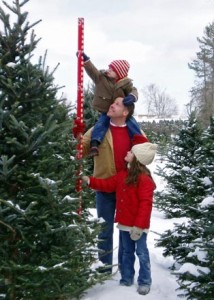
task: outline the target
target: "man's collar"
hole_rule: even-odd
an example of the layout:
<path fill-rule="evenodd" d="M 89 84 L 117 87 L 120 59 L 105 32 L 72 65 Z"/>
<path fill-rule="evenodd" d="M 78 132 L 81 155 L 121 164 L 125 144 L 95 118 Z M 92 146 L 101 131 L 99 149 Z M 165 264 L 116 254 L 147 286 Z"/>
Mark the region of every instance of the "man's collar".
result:
<path fill-rule="evenodd" d="M 110 119 L 110 125 L 114 126 L 115 127 L 126 127 L 127 126 L 125 122 L 123 125 L 118 125 L 114 124 Z"/>

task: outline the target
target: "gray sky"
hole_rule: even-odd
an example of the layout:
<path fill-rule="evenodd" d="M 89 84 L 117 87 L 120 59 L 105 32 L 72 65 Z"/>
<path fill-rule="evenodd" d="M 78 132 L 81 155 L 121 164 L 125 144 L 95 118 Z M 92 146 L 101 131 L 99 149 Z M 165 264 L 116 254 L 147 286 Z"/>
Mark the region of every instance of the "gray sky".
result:
<path fill-rule="evenodd" d="M 214 21 L 214 0 L 89 0 L 30 0 L 24 7 L 29 13 L 28 19 L 31 23 L 37 20 L 43 19 L 35 28 L 36 35 L 42 38 L 35 54 L 43 55 L 45 50 L 48 50 L 47 64 L 53 69 L 59 61 L 60 65 L 55 74 L 56 84 L 67 86 L 63 89 L 70 103 L 76 103 L 76 96 L 77 60 L 75 54 L 77 50 L 77 23 L 78 17 L 83 17 L 85 21 L 84 42 L 84 48 L 86 53 L 97 67 L 102 69 L 106 68 L 111 61 L 117 59 L 125 59 L 129 61 L 130 65 L 129 77 L 133 79 L 134 84 L 140 92 L 140 97 L 136 108 L 139 113 L 145 113 L 143 103 L 142 89 L 149 84 L 154 83 L 171 96 L 183 105 L 189 101 L 188 92 L 194 84 L 194 72 L 186 66 L 194 59 L 199 48 L 197 37 L 202 37 L 205 27 Z M 86 87 L 89 79 L 84 72 L 84 81 Z M 13 0 L 7 0 L 8 4 Z"/>

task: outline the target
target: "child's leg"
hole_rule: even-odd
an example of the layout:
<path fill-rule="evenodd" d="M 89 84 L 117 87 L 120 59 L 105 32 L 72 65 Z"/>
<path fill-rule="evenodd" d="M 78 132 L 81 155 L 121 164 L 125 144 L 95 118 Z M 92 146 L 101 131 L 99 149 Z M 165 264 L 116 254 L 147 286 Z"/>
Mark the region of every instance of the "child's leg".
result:
<path fill-rule="evenodd" d="M 147 235 L 148 234 L 144 233 L 143 234 L 139 240 L 137 241 L 136 242 L 136 253 L 139 259 L 140 269 L 139 268 L 138 284 L 139 286 L 146 285 L 150 287 L 152 281 L 151 276 L 150 258 L 149 253 L 147 246 Z"/>
<path fill-rule="evenodd" d="M 134 276 L 135 272 L 134 268 L 135 258 L 135 243 L 130 237 L 130 232 L 120 230 L 120 242 L 122 243 L 121 247 L 122 251 L 122 259 L 120 269 L 121 273 L 121 277 L 120 284 L 123 285 L 129 286 L 133 284 L 134 280 Z"/>
<path fill-rule="evenodd" d="M 131 138 L 132 139 L 135 134 L 139 134 L 142 135 L 142 133 L 140 129 L 139 125 L 135 119 L 136 118 L 132 117 L 130 118 L 129 118 L 126 122 L 128 129 L 129 134 Z"/>
<path fill-rule="evenodd" d="M 109 127 L 110 119 L 107 115 L 106 113 L 102 113 L 99 118 L 97 122 L 95 124 L 92 133 L 91 139 L 92 141 L 95 140 L 99 142 L 99 144 L 101 143 Z"/>
<path fill-rule="evenodd" d="M 94 127 L 92 131 L 91 141 L 90 146 L 91 147 L 90 154 L 94 156 L 94 155 L 98 155 L 98 147 L 99 145 L 102 141 L 109 127 L 110 119 L 107 115 L 106 113 L 102 113 L 99 118 Z"/>
<path fill-rule="evenodd" d="M 119 240 L 118 255 L 118 268 L 121 273 L 122 258 L 123 250 L 122 245 L 122 241 L 121 232 L 119 229 Z"/>

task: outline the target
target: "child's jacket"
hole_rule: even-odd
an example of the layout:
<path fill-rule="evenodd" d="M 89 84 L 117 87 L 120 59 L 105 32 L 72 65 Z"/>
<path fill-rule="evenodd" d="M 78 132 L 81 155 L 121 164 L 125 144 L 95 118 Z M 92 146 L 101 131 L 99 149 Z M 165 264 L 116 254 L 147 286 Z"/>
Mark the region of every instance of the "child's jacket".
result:
<path fill-rule="evenodd" d="M 118 97 L 124 97 L 131 93 L 138 99 L 138 94 L 137 89 L 133 86 L 131 78 L 126 77 L 116 82 L 112 79 L 107 76 L 106 75 L 104 70 L 98 70 L 89 59 L 84 65 L 85 70 L 90 78 L 91 78 L 95 85 L 94 97 L 92 105 L 94 109 L 100 112 L 107 112 L 110 106 L 114 101 Z"/>
<path fill-rule="evenodd" d="M 150 221 L 152 208 L 153 194 L 155 188 L 155 184 L 150 176 L 143 174 L 139 176 L 136 186 L 132 185 L 127 185 L 125 182 L 128 172 L 127 170 L 119 172 L 117 175 L 104 179 L 99 179 L 94 177 L 90 177 L 90 182 L 89 186 L 94 189 L 99 191 L 106 192 L 116 192 L 116 212 L 115 221 L 123 225 L 133 227 L 131 226 L 135 226 L 144 229 L 149 229 L 150 225 Z"/>

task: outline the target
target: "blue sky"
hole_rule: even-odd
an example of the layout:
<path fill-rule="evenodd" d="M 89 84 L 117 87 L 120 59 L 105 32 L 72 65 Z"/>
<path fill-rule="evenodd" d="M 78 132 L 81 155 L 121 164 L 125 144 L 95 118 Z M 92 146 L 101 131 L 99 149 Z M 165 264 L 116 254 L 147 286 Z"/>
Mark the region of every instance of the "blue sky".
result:
<path fill-rule="evenodd" d="M 188 68 L 188 64 L 194 59 L 199 48 L 197 37 L 202 37 L 204 28 L 214 21 L 214 0 L 100 0 L 30 0 L 24 7 L 29 13 L 28 19 L 31 23 L 40 19 L 43 21 L 34 28 L 37 36 L 42 38 L 35 54 L 35 60 L 39 55 L 43 55 L 46 49 L 48 50 L 47 64 L 53 69 L 59 61 L 60 65 L 55 74 L 56 84 L 67 86 L 62 90 L 70 102 L 75 103 L 77 94 L 76 90 L 77 66 L 76 54 L 77 46 L 77 23 L 78 17 L 83 17 L 85 21 L 84 42 L 84 48 L 86 53 L 97 67 L 104 70 L 113 59 L 127 59 L 131 65 L 129 74 L 140 93 L 140 97 L 136 109 L 143 114 L 143 96 L 141 92 L 144 87 L 152 83 L 164 90 L 181 105 L 189 101 L 188 92 L 194 84 L 194 72 Z M 85 87 L 89 80 L 85 73 L 84 78 Z M 12 0 L 7 0 L 7 3 L 12 3 Z"/>

